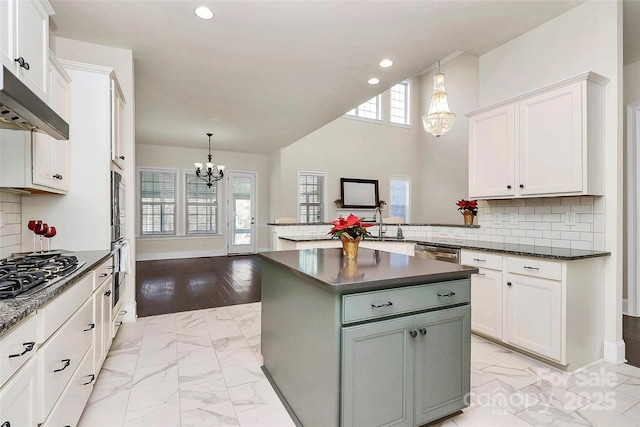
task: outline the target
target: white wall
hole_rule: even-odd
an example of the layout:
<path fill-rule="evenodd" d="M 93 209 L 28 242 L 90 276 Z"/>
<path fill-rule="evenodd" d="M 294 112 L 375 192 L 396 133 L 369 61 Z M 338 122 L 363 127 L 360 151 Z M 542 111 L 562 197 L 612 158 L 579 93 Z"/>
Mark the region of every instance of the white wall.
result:
<path fill-rule="evenodd" d="M 138 259 L 157 259 L 223 255 L 227 253 L 227 233 L 225 228 L 227 211 L 226 203 L 227 189 L 226 180 L 222 179 L 218 184 L 219 198 L 219 226 L 222 234 L 218 236 L 184 236 L 184 215 L 177 217 L 177 235 L 170 237 L 147 237 L 141 238 L 138 233 L 136 254 Z M 268 248 L 269 240 L 267 223 L 269 216 L 269 165 L 268 156 L 264 155 L 239 153 L 220 151 L 212 151 L 212 156 L 215 163 L 226 165 L 227 170 L 242 171 L 257 171 L 258 199 L 257 211 L 258 235 L 258 249 Z M 203 134 L 203 148 L 199 149 L 150 145 L 138 143 L 136 147 L 136 157 L 137 167 L 144 168 L 163 168 L 176 169 L 178 174 L 180 183 L 184 183 L 183 178 L 184 170 L 193 170 L 193 163 L 206 161 L 206 136 Z M 183 202 L 184 191 L 178 190 L 178 203 Z M 139 212 L 139 203 L 137 199 L 134 205 Z"/>
<path fill-rule="evenodd" d="M 589 1 L 480 57 L 480 107 L 484 106 L 589 70 L 601 74 L 610 79 L 605 92 L 605 249 L 612 252 L 612 256 L 607 258 L 605 269 L 605 294 L 604 356 L 609 362 L 620 363 L 624 360 L 624 344 L 622 340 L 622 216 L 622 117 L 621 113 L 622 63 L 622 6 L 621 2 L 604 1 Z"/>

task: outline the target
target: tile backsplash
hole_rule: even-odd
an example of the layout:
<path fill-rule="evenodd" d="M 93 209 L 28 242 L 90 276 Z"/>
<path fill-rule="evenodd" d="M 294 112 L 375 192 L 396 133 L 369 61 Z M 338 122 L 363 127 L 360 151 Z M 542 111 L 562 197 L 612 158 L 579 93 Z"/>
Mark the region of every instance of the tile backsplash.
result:
<path fill-rule="evenodd" d="M 5 258 L 16 252 L 20 252 L 21 248 L 21 234 L 22 230 L 21 209 L 21 195 L 16 193 L 0 190 L 0 212 L 2 212 L 2 223 L 0 227 L 0 258 Z"/>

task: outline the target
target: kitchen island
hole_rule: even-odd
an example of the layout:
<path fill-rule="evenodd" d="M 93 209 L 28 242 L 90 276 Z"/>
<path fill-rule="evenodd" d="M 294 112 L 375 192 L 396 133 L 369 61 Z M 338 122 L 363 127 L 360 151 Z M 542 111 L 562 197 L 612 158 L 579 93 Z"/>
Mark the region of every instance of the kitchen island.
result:
<path fill-rule="evenodd" d="M 470 277 L 478 269 L 397 254 L 360 248 L 358 260 L 345 260 L 340 249 L 316 249 L 262 253 L 262 352 L 265 372 L 296 422 L 306 426 L 363 426 L 386 425 L 411 426 L 421 425 L 459 411 L 468 404 L 470 373 Z"/>

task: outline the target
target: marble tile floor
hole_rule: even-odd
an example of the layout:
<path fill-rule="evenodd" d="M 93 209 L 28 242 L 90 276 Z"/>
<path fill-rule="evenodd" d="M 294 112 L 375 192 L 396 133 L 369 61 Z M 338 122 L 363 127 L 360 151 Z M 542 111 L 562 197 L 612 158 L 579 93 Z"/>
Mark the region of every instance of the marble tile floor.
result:
<path fill-rule="evenodd" d="M 260 303 L 247 304 L 148 317 L 122 326 L 112 346 L 79 424 L 80 427 L 156 427 L 227 426 L 286 427 L 294 425 L 261 370 L 260 339 Z M 459 415 L 436 424 L 440 427 L 620 426 L 625 427 L 640 426 L 640 369 L 629 365 L 615 366 L 602 362 L 572 377 L 542 363 L 473 336 L 470 406 Z"/>

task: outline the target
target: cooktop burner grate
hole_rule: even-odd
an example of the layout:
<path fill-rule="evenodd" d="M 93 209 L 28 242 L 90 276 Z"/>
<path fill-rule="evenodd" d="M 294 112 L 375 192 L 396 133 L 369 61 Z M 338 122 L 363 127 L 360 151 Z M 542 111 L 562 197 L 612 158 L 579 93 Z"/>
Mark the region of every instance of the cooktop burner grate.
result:
<path fill-rule="evenodd" d="M 77 257 L 70 255 L 54 254 L 56 255 L 44 254 L 29 254 L 0 260 L 0 299 L 7 298 L 11 298 L 28 293 L 29 295 L 34 292 L 52 284 L 64 277 L 80 268 L 85 263 L 79 263 Z"/>

